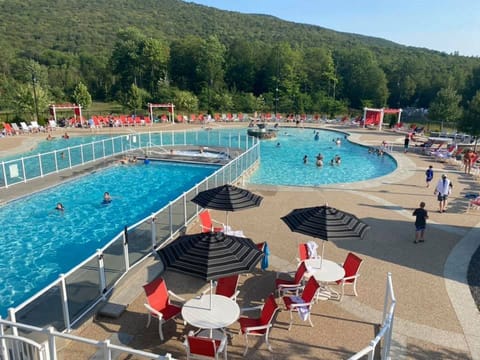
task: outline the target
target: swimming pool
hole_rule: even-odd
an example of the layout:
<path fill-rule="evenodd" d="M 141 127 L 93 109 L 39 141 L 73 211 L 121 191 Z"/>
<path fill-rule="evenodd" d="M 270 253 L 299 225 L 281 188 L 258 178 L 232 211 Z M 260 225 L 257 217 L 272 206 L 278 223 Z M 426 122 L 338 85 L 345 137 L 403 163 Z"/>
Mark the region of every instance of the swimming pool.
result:
<path fill-rule="evenodd" d="M 146 168 L 143 164 L 115 167 L 56 187 L 49 190 L 8 204 L 0 208 L 0 224 L 3 233 L 7 235 L 0 243 L 0 249 L 3 255 L 0 261 L 0 314 L 4 315 L 7 308 L 25 299 L 56 278 L 59 274 L 73 267 L 111 239 L 126 225 L 130 225 L 162 206 L 215 171 L 216 166 L 200 166 L 158 163 Z M 367 148 L 348 142 L 341 133 L 321 130 L 317 142 L 313 129 L 280 129 L 277 140 L 261 141 L 261 165 L 249 181 L 256 184 L 315 186 L 334 183 L 344 183 L 370 179 L 387 174 L 395 169 L 395 161 L 389 156 L 378 157 L 368 153 Z M 138 134 L 138 141 L 144 143 L 170 145 L 183 143 L 192 144 L 201 144 L 211 143 L 211 138 L 223 139 L 222 143 L 240 147 L 240 137 L 227 137 L 227 133 L 246 134 L 246 129 L 226 130 L 166 134 L 153 137 Z M 44 141 L 34 152 L 60 149 L 65 147 L 65 143 L 72 144 L 86 143 L 93 140 L 102 140 L 112 136 L 71 138 L 67 141 Z M 104 191 L 109 191 L 115 200 L 105 207 L 100 204 Z M 320 152 L 324 155 L 325 165 L 319 169 L 315 164 L 315 156 Z M 342 157 L 340 166 L 329 166 L 328 161 L 337 154 Z M 52 210 L 57 202 L 62 202 L 66 209 L 63 215 Z M 310 158 L 307 164 L 303 164 L 302 159 L 305 154 Z M 341 137 L 341 145 L 337 146 L 333 140 Z M 183 179 L 187 184 L 181 184 L 171 179 Z M 35 283 L 30 275 L 35 273 Z M 73 240 L 71 245 L 65 240 Z"/>
<path fill-rule="evenodd" d="M 318 140 L 315 140 L 315 135 L 318 130 L 293 128 L 294 129 L 280 129 L 277 139 L 261 142 L 261 165 L 249 180 L 250 183 L 276 185 L 303 186 L 319 186 L 328 184 L 347 183 L 361 181 L 376 178 L 391 173 L 396 167 L 396 162 L 390 155 L 379 156 L 368 153 L 368 148 L 349 142 L 342 133 L 329 131 L 319 131 Z M 320 152 L 324 158 L 324 165 L 320 167 L 316 166 L 316 157 Z M 341 157 L 340 165 L 331 166 L 330 161 L 337 155 Z M 303 164 L 303 158 L 306 154 L 308 158 L 307 163 Z M 335 143 L 339 137 L 340 145 Z"/>
<path fill-rule="evenodd" d="M 185 191 L 191 188 L 218 169 L 218 166 L 208 165 L 202 166 L 156 162 L 152 162 L 147 166 L 142 164 L 114 166 L 81 178 L 76 179 L 33 195 L 12 202 L 0 208 L 2 239 L 0 243 L 0 300 L 0 315 L 5 316 L 8 308 L 26 299 L 56 279 L 60 273 L 66 272 L 91 255 L 113 238 L 124 226 L 133 224 L 161 208 Z M 113 200 L 108 206 L 101 204 L 105 190 L 111 193 Z M 57 211 L 53 208 L 59 202 L 63 203 L 65 211 Z"/>

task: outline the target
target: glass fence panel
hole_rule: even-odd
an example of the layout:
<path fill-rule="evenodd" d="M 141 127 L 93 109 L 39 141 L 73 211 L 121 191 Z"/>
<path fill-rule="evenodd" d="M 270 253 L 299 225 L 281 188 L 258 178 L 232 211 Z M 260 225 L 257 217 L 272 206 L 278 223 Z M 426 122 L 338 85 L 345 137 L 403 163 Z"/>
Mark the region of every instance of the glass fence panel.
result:
<path fill-rule="evenodd" d="M 170 221 L 169 208 L 168 206 L 163 210 L 156 214 L 155 218 L 156 240 L 155 244 L 157 247 L 165 242 L 170 236 Z"/>
<path fill-rule="evenodd" d="M 66 282 L 67 299 L 70 318 L 75 319 L 97 300 L 101 294 L 100 287 L 100 279 L 98 261 L 97 256 L 93 256 L 89 261 L 65 278 Z"/>
<path fill-rule="evenodd" d="M 185 224 L 185 211 L 184 202 L 183 198 L 180 198 L 171 204 L 172 223 L 172 227 L 173 233 L 174 233 L 184 228 Z"/>
<path fill-rule="evenodd" d="M 104 157 L 104 151 L 103 142 L 97 142 L 93 143 L 93 158 L 96 159 L 100 159 Z"/>
<path fill-rule="evenodd" d="M 21 160 L 16 160 L 18 161 L 10 161 L 5 163 L 5 169 L 6 181 L 8 185 L 18 183 L 23 181 L 24 174 Z M 2 182 L 4 182 L 5 181 L 3 177 L 2 178 Z"/>
<path fill-rule="evenodd" d="M 150 253 L 152 249 L 152 230 L 151 219 L 147 219 L 139 225 L 134 228 L 128 231 L 128 243 L 129 261 L 130 265 L 135 263 L 142 258 Z"/>
<path fill-rule="evenodd" d="M 47 153 L 40 155 L 42 171 L 43 175 L 46 175 L 53 172 L 57 171 L 57 164 L 55 151 L 51 153 Z"/>
<path fill-rule="evenodd" d="M 184 143 L 184 132 L 174 132 L 173 135 L 173 143 L 176 145 L 183 145 Z"/>
<path fill-rule="evenodd" d="M 16 312 L 15 316 L 17 322 L 39 327 L 53 326 L 57 330 L 62 332 L 65 328 L 65 324 L 63 318 L 61 294 L 60 285 L 55 285 L 37 298 L 30 301 L 27 305 Z"/>
<path fill-rule="evenodd" d="M 23 159 L 24 163 L 26 175 L 26 178 L 29 179 L 35 178 L 40 176 L 41 172 L 40 171 L 40 166 L 39 157 L 33 156 L 35 157 L 28 157 Z"/>
<path fill-rule="evenodd" d="M 65 154 L 67 159 L 67 160 L 71 162 L 72 166 L 80 165 L 83 163 L 82 152 L 82 148 L 79 146 L 75 146 L 77 147 L 68 148 Z"/>
<path fill-rule="evenodd" d="M 115 282 L 119 279 L 126 270 L 124 254 L 123 239 L 123 235 L 122 235 L 106 248 L 104 249 L 103 254 L 104 265 L 106 281 L 106 287 L 108 288 L 112 287 Z"/>
<path fill-rule="evenodd" d="M 82 145 L 81 148 L 82 148 L 83 160 L 84 162 L 88 162 L 94 160 L 93 155 L 94 155 L 93 151 L 93 147 L 92 144 L 88 144 L 86 145 Z"/>
<path fill-rule="evenodd" d="M 197 194 L 195 189 L 193 189 L 185 193 L 186 203 L 186 213 L 187 221 L 188 221 L 196 215 L 197 209 L 197 205 L 191 201 L 196 195 Z"/>

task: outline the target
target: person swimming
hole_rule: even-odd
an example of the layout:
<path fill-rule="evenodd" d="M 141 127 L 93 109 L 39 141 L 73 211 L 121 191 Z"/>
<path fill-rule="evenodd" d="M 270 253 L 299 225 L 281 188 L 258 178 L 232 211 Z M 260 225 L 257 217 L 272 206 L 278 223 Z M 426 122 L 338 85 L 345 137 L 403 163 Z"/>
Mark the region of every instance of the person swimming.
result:
<path fill-rule="evenodd" d="M 64 211 L 64 207 L 62 203 L 57 203 L 56 208 L 55 206 L 55 210 L 60 211 L 64 212 L 62 211 Z"/>
<path fill-rule="evenodd" d="M 319 132 L 316 132 L 314 138 L 315 141 L 318 141 L 319 139 Z"/>
<path fill-rule="evenodd" d="M 112 202 L 112 198 L 109 193 L 110 192 L 105 192 L 103 196 L 103 199 L 102 204 L 108 204 Z"/>

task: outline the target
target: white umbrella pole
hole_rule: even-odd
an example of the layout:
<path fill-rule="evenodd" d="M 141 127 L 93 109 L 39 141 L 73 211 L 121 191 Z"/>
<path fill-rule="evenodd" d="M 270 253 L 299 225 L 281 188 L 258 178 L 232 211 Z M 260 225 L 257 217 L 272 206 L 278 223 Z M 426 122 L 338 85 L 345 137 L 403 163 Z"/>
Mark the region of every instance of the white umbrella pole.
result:
<path fill-rule="evenodd" d="M 325 240 L 322 240 L 322 252 L 321 257 L 320 268 L 322 268 L 323 260 L 324 256 L 324 252 Z"/>
<path fill-rule="evenodd" d="M 209 310 L 213 309 L 212 308 L 212 304 L 213 290 L 213 280 L 210 280 L 210 301 Z"/>

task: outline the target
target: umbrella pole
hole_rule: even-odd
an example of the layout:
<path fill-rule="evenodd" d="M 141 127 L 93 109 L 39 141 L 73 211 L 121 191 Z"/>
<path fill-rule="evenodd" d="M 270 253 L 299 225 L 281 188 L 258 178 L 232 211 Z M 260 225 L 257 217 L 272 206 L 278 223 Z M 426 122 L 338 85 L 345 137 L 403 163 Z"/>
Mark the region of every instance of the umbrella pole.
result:
<path fill-rule="evenodd" d="M 213 290 L 213 280 L 210 280 L 210 297 L 209 310 L 213 309 L 212 308 L 212 304 Z"/>
<path fill-rule="evenodd" d="M 322 251 L 320 264 L 320 268 L 322 268 L 323 263 L 324 253 L 325 240 L 322 240 Z"/>
<path fill-rule="evenodd" d="M 226 227 L 226 231 L 227 230 L 229 229 L 228 225 L 228 221 L 229 213 L 227 210 L 226 215 L 226 225 L 225 223 Z"/>

